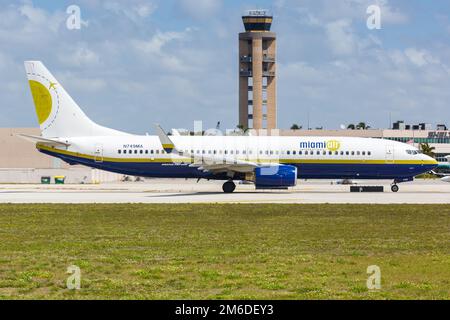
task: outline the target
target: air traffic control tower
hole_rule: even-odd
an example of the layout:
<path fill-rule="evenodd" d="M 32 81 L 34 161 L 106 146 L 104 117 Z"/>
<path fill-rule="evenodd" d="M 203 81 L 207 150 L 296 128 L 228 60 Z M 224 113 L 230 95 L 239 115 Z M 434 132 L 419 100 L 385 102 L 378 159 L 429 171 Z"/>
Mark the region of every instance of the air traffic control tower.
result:
<path fill-rule="evenodd" d="M 239 123 L 243 128 L 258 129 L 275 129 L 277 125 L 276 90 L 276 34 L 270 31 L 273 18 L 266 10 L 252 10 L 242 17 L 246 32 L 239 33 Z"/>

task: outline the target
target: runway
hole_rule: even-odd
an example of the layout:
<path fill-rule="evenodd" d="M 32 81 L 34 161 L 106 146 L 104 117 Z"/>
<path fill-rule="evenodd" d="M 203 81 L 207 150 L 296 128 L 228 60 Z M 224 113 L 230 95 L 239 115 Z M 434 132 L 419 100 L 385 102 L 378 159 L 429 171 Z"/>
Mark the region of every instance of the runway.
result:
<path fill-rule="evenodd" d="M 238 184 L 234 194 L 224 194 L 221 189 L 222 182 L 208 181 L 200 181 L 176 179 L 154 179 L 143 182 L 90 185 L 0 185 L 0 203 L 296 203 L 300 204 L 304 203 L 395 204 L 450 204 L 450 184 L 436 180 L 421 180 L 409 183 L 400 184 L 400 190 L 397 194 L 390 191 L 390 181 L 359 181 L 357 185 L 382 185 L 386 188 L 384 193 L 350 193 L 348 185 L 337 185 L 330 181 L 300 181 L 297 187 L 287 190 L 255 190 L 253 185 Z"/>

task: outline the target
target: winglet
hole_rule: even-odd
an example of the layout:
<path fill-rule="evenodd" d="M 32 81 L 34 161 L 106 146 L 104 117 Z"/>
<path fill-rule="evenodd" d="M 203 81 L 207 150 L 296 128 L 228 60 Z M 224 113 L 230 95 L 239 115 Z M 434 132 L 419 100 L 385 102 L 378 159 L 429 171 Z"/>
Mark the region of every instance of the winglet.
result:
<path fill-rule="evenodd" d="M 176 152 L 175 146 L 169 137 L 162 128 L 159 124 L 155 124 L 156 131 L 161 143 L 164 150 L 168 153 L 170 153 L 174 151 L 175 150 Z"/>

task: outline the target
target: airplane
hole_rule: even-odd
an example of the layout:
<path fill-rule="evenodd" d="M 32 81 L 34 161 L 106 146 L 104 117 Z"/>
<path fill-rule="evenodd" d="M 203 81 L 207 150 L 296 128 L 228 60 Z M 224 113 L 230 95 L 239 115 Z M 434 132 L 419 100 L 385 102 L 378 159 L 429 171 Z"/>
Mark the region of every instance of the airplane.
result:
<path fill-rule="evenodd" d="M 391 187 L 392 192 L 399 192 L 398 183 L 412 181 L 415 176 L 433 170 L 437 165 L 436 160 L 421 153 L 418 149 L 403 143 L 381 139 L 344 137 L 295 137 L 273 136 L 182 136 L 175 131 L 170 137 L 160 126 L 155 125 L 157 136 L 143 136 L 131 134 L 102 126 L 90 120 L 67 92 L 40 61 L 25 61 L 25 68 L 31 91 L 42 136 L 24 135 L 19 136 L 35 143 L 37 150 L 47 155 L 59 158 L 72 165 L 81 165 L 126 175 L 160 178 L 190 178 L 225 181 L 222 188 L 225 193 L 234 193 L 236 186 L 235 181 L 253 182 L 256 189 L 287 189 L 296 185 L 298 179 L 386 179 L 393 180 Z"/>
<path fill-rule="evenodd" d="M 450 182 L 450 174 L 446 173 L 437 172 L 433 170 L 432 169 L 431 174 L 432 174 L 442 179 L 441 180 L 441 181 L 448 182 Z M 438 169 L 450 170 L 450 155 L 445 157 L 448 160 L 445 162 L 438 162 L 437 170 Z"/>

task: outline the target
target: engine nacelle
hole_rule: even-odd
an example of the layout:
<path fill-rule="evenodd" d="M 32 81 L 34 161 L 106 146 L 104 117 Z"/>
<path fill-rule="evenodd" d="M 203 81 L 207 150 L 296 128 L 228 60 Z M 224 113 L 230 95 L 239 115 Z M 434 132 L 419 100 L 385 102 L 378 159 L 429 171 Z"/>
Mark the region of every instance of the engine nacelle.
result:
<path fill-rule="evenodd" d="M 278 166 L 264 167 L 255 169 L 253 182 L 255 182 L 256 189 L 286 189 L 290 187 L 296 186 L 297 182 L 297 169 L 295 166 L 287 165 L 276 165 Z"/>
<path fill-rule="evenodd" d="M 447 177 L 443 177 L 441 180 L 445 182 L 450 182 L 450 176 L 445 176 Z"/>

